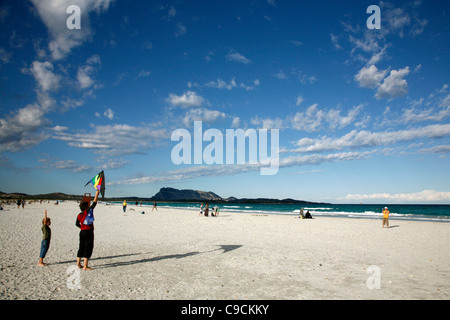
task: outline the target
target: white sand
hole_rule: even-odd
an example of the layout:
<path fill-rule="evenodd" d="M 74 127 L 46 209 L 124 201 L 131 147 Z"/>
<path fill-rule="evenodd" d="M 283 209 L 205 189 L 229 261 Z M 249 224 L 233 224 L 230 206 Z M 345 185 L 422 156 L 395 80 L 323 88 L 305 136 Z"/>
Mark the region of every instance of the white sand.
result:
<path fill-rule="evenodd" d="M 391 229 L 381 229 L 381 220 L 332 218 L 318 217 L 312 220 L 302 220 L 292 216 L 260 215 L 222 212 L 220 217 L 199 217 L 197 212 L 160 208 L 152 213 L 151 208 L 129 205 L 125 217 L 120 205 L 107 205 L 99 203 L 95 211 L 95 248 L 90 264 L 93 270 L 79 272 L 80 286 L 76 287 L 74 266 L 78 247 L 79 230 L 74 223 L 79 210 L 75 202 L 64 202 L 57 206 L 52 203 L 26 205 L 24 209 L 11 205 L 0 211 L 1 272 L 0 279 L 0 299 L 220 299 L 450 299 L 450 224 L 433 222 L 391 221 Z M 45 208 L 52 221 L 52 241 L 45 261 L 49 266 L 37 267 L 42 235 L 41 225 Z M 380 273 L 380 289 L 368 289 L 367 279 L 375 275 L 366 271 L 372 264 Z"/>

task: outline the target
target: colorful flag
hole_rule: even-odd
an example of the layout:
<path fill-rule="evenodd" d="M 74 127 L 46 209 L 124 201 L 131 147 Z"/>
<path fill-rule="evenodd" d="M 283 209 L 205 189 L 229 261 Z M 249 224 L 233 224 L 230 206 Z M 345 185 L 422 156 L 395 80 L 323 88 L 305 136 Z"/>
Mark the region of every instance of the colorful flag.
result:
<path fill-rule="evenodd" d="M 105 188 L 105 180 L 104 171 L 102 171 L 93 178 L 87 182 L 85 186 L 87 186 L 91 182 L 95 189 L 99 190 L 102 196 L 102 198 L 104 198 Z"/>

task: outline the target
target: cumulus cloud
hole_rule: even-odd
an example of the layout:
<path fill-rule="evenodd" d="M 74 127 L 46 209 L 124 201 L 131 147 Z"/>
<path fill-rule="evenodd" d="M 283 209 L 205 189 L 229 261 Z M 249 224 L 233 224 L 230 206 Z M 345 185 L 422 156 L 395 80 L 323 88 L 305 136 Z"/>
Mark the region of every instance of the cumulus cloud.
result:
<path fill-rule="evenodd" d="M 196 107 L 201 107 L 204 101 L 204 98 L 198 95 L 195 92 L 187 90 L 189 91 L 184 92 L 181 96 L 171 93 L 167 99 L 165 100 L 168 102 L 173 106 L 177 106 L 185 108 Z"/>
<path fill-rule="evenodd" d="M 392 70 L 389 76 L 385 78 L 383 82 L 378 87 L 377 92 L 375 96 L 379 99 L 386 98 L 392 98 L 404 96 L 408 93 L 408 83 L 404 78 L 410 73 L 409 67 L 404 68 L 399 70 Z"/>
<path fill-rule="evenodd" d="M 403 79 L 411 72 L 408 66 L 402 69 L 390 71 L 389 76 L 385 77 L 389 70 L 380 70 L 374 65 L 362 67 L 354 77 L 361 87 L 372 89 L 377 89 L 375 96 L 378 99 L 388 99 L 400 97 L 406 95 L 408 92 L 408 84 L 406 79 Z"/>
<path fill-rule="evenodd" d="M 62 0 L 58 1 L 50 0 L 31 0 L 35 7 L 39 16 L 47 28 L 52 40 L 49 42 L 49 49 L 54 60 L 59 60 L 65 58 L 70 53 L 72 49 L 79 46 L 87 40 L 92 33 L 90 29 L 89 13 L 93 11 L 99 13 L 108 9 L 112 0 Z M 72 30 L 68 29 L 66 24 L 68 16 L 66 10 L 71 5 L 76 5 L 80 8 L 81 14 L 81 29 L 77 30 Z"/>
<path fill-rule="evenodd" d="M 355 81 L 356 79 L 359 83 L 360 88 L 361 87 L 374 89 L 375 88 L 379 85 L 386 75 L 388 71 L 386 70 L 378 70 L 376 66 L 374 65 L 370 65 L 372 66 L 362 68 L 355 77 Z"/>
<path fill-rule="evenodd" d="M 60 81 L 60 77 L 53 72 L 54 68 L 52 63 L 47 61 L 44 62 L 34 61 L 31 66 L 29 70 L 32 74 L 37 82 L 40 89 L 44 91 L 48 91 L 55 90 L 59 87 Z"/>
<path fill-rule="evenodd" d="M 44 117 L 44 113 L 38 104 L 32 104 L 18 110 L 14 116 L 4 118 L 0 118 L 0 151 L 10 151 L 14 152 L 26 150 L 38 144 L 42 141 L 48 138 L 48 135 L 42 133 L 38 133 L 38 130 L 49 125 L 49 121 Z"/>

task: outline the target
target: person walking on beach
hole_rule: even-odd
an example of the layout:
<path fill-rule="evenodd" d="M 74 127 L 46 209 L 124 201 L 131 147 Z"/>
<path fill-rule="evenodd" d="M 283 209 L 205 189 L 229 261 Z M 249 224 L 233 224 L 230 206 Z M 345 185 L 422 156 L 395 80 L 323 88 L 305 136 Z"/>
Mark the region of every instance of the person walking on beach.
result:
<path fill-rule="evenodd" d="M 47 210 L 45 210 L 44 213 L 44 218 L 42 221 L 42 226 L 43 238 L 41 242 L 40 256 L 39 257 L 38 266 L 46 266 L 46 265 L 43 261 L 49 248 L 51 237 L 51 230 L 50 228 L 51 222 L 50 218 L 47 217 Z"/>
<path fill-rule="evenodd" d="M 127 202 L 125 199 L 123 202 L 123 212 L 126 213 Z"/>
<path fill-rule="evenodd" d="M 382 227 L 383 229 L 386 223 L 387 227 L 388 229 L 389 227 L 389 215 L 390 213 L 387 207 L 385 207 L 383 211 L 383 218 L 382 223 Z"/>
<path fill-rule="evenodd" d="M 99 191 L 97 190 L 95 197 L 91 206 L 90 207 L 88 202 L 82 202 L 80 205 L 81 212 L 79 213 L 76 221 L 76 225 L 80 228 L 79 241 L 79 247 L 77 255 L 77 268 L 83 268 L 83 270 L 90 270 L 92 269 L 88 266 L 88 262 L 92 254 L 94 245 L 94 223 L 93 211 L 97 203 L 98 199 Z M 81 258 L 83 258 L 83 265 L 81 265 Z"/>
<path fill-rule="evenodd" d="M 157 204 L 155 200 L 153 203 L 153 205 L 152 212 L 155 208 L 157 212 Z"/>

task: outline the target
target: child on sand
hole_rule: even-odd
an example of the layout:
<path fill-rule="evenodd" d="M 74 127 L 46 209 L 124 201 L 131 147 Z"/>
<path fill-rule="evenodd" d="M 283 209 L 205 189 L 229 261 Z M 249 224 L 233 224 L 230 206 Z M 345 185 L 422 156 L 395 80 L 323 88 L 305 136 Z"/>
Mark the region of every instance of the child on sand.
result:
<path fill-rule="evenodd" d="M 89 207 L 89 202 L 82 202 L 80 205 L 80 209 L 82 210 L 78 215 L 76 222 L 77 227 L 81 228 L 79 236 L 79 247 L 77 255 L 77 268 L 83 268 L 83 270 L 92 270 L 88 265 L 88 261 L 92 255 L 94 244 L 94 223 L 93 210 L 97 203 L 98 199 L 99 191 L 97 190 L 95 197 L 91 206 Z M 84 267 L 81 263 L 81 258 L 84 258 Z"/>
<path fill-rule="evenodd" d="M 44 213 L 44 218 L 42 221 L 43 227 L 42 225 L 43 238 L 41 242 L 41 246 L 39 259 L 38 266 L 46 266 L 46 265 L 43 261 L 49 248 L 51 237 L 51 230 L 50 228 L 51 222 L 50 218 L 47 218 L 47 210 L 45 210 Z"/>

